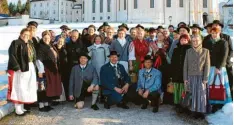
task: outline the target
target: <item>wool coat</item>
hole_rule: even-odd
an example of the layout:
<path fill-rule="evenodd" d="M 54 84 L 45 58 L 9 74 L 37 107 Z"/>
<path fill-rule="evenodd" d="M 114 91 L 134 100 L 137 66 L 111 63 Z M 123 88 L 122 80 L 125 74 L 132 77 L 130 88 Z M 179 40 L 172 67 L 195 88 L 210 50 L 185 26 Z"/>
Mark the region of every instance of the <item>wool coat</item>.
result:
<path fill-rule="evenodd" d="M 208 81 L 209 74 L 210 70 L 210 57 L 209 50 L 201 47 L 197 48 L 198 49 L 191 48 L 187 50 L 184 62 L 184 67 L 183 74 L 184 80 L 188 80 L 188 76 L 202 76 L 202 77 L 204 81 Z"/>
<path fill-rule="evenodd" d="M 81 91 L 83 84 L 87 84 L 92 85 L 90 84 L 97 85 L 98 85 L 99 81 L 97 73 L 95 69 L 92 65 L 88 64 L 87 64 L 85 68 L 83 69 L 79 66 L 81 65 L 75 65 L 72 69 L 70 77 L 69 86 L 69 95 L 74 95 L 77 99 L 80 96 L 81 92 Z"/>

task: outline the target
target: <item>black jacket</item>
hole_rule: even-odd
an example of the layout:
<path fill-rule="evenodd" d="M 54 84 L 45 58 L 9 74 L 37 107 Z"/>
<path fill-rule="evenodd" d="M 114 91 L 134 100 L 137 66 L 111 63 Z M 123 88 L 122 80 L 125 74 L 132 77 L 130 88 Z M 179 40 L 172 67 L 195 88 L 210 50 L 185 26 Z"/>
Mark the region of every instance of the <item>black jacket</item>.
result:
<path fill-rule="evenodd" d="M 231 37 L 228 35 L 221 33 L 220 36 L 220 38 L 228 43 L 228 47 L 229 49 L 227 58 L 226 67 L 232 67 L 233 63 L 232 64 L 231 59 L 233 56 L 233 47 Z M 212 38 L 211 35 L 209 35 L 205 37 L 203 41 L 203 47 L 209 49 L 208 47 L 211 46 L 209 44 Z"/>
<path fill-rule="evenodd" d="M 29 71 L 29 64 L 28 66 L 29 62 L 28 51 L 27 44 L 29 44 L 33 49 L 35 55 L 34 56 L 33 62 L 35 65 L 36 57 L 36 52 L 31 41 L 27 43 L 26 43 L 21 39 L 20 38 L 18 39 L 13 41 L 10 46 L 8 51 L 9 57 L 8 66 L 8 70 L 11 70 L 16 71 L 21 70 L 23 72 Z"/>
<path fill-rule="evenodd" d="M 40 38 L 38 37 L 34 37 L 32 38 L 33 44 L 35 49 L 37 50 L 38 47 L 40 42 Z"/>
<path fill-rule="evenodd" d="M 91 36 L 92 35 L 87 34 L 84 36 L 82 36 L 82 40 L 83 44 L 86 48 L 92 45 L 93 45 L 94 41 L 94 38 L 98 35 L 95 34 Z"/>
<path fill-rule="evenodd" d="M 189 45 L 180 45 L 180 43 L 178 43 L 177 46 L 177 48 L 175 48 L 172 56 L 171 63 L 171 75 L 173 82 L 183 83 L 183 71 L 184 61 L 186 53 L 187 50 L 191 48 L 191 46 Z"/>
<path fill-rule="evenodd" d="M 88 52 L 87 49 L 81 41 L 77 40 L 77 42 L 73 42 L 71 41 L 68 43 L 66 45 L 67 57 L 68 63 L 71 67 L 75 66 L 73 65 L 78 63 L 78 58 L 81 53 L 86 53 Z"/>
<path fill-rule="evenodd" d="M 37 59 L 41 61 L 45 67 L 46 68 L 52 72 L 56 73 L 59 72 L 59 55 L 57 50 L 53 45 L 49 45 L 45 44 L 42 40 L 38 46 L 37 55 Z M 55 56 L 52 50 L 51 51 L 51 46 L 54 49 L 57 54 L 57 59 Z"/>
<path fill-rule="evenodd" d="M 203 43 L 203 47 L 209 49 L 210 53 L 211 62 L 211 66 L 214 66 L 219 69 L 222 67 L 226 67 L 226 63 L 228 58 L 229 51 L 228 42 L 225 41 L 221 39 L 222 40 L 220 40 L 216 42 L 212 42 L 212 40 L 211 40 L 204 42 Z"/>

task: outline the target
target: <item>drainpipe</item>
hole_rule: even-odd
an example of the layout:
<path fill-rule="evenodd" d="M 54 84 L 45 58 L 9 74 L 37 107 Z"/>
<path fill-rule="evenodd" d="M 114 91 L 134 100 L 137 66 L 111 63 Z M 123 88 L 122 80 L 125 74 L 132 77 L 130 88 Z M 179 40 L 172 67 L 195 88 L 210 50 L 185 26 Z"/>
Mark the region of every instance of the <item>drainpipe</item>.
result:
<path fill-rule="evenodd" d="M 116 21 L 117 23 L 118 11 L 118 5 L 117 7 L 118 3 L 118 0 L 116 0 Z"/>
<path fill-rule="evenodd" d="M 164 19 L 163 24 L 165 25 L 166 16 L 165 13 L 165 0 L 163 0 L 163 9 Z"/>
<path fill-rule="evenodd" d="M 127 4 L 126 2 L 127 6 L 126 4 L 127 9 L 126 7 L 127 11 L 127 21 L 125 22 L 128 22 L 128 17 L 129 11 L 128 13 L 129 9 L 128 11 L 129 6 L 128 8 L 128 2 L 130 1 L 126 0 Z"/>

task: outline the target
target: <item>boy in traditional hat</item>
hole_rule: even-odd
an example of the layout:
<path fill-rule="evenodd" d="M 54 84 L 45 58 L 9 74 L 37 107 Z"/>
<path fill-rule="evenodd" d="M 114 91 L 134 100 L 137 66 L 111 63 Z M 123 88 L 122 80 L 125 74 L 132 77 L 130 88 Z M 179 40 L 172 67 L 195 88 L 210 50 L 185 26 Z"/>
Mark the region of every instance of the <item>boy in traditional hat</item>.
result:
<path fill-rule="evenodd" d="M 84 54 L 80 54 L 79 59 L 79 64 L 73 67 L 70 77 L 69 92 L 70 97 L 69 95 L 70 100 L 74 100 L 75 98 L 75 107 L 79 108 L 77 109 L 82 109 L 84 106 L 84 102 L 86 95 L 87 92 L 91 93 L 92 91 L 92 103 L 91 108 L 94 110 L 99 110 L 98 106 L 96 105 L 96 101 L 98 96 L 99 90 L 99 79 L 96 71 L 94 67 L 90 64 L 88 64 L 88 62 L 90 59 L 90 58 L 87 54 L 83 53 Z"/>

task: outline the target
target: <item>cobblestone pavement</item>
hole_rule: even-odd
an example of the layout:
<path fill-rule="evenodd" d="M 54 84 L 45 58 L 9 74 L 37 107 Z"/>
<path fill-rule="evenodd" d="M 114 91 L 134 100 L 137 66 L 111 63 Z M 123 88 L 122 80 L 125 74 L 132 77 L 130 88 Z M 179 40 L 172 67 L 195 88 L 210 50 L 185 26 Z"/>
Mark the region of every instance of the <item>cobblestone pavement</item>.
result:
<path fill-rule="evenodd" d="M 140 109 L 140 107 L 129 103 L 130 109 L 126 110 L 115 107 L 117 106 L 113 106 L 108 110 L 103 108 L 103 104 L 98 104 L 100 111 L 93 111 L 90 107 L 90 99 L 86 101 L 84 109 L 78 110 L 73 107 L 73 103 L 69 102 L 64 103 L 57 106 L 51 111 L 47 113 L 42 113 L 37 110 L 37 108 L 33 108 L 31 113 L 25 116 L 21 117 L 17 116 L 13 113 L 10 115 L 4 118 L 0 121 L 0 125 L 207 125 L 206 120 L 197 120 L 193 119 L 188 116 L 184 115 L 177 115 L 172 106 L 164 105 L 160 106 L 159 112 L 155 114 L 151 112 L 152 107 L 148 107 L 148 109 L 144 110 Z"/>

